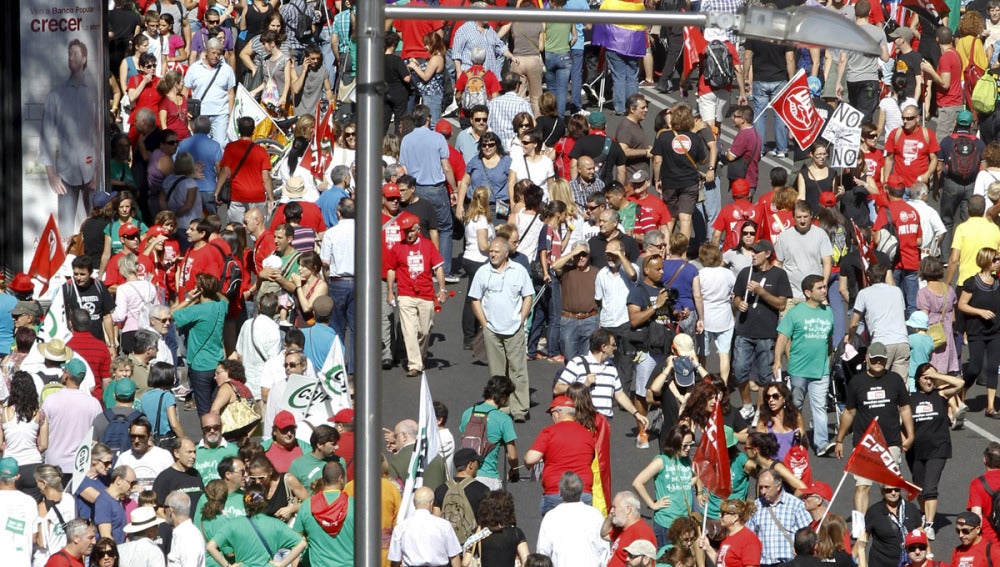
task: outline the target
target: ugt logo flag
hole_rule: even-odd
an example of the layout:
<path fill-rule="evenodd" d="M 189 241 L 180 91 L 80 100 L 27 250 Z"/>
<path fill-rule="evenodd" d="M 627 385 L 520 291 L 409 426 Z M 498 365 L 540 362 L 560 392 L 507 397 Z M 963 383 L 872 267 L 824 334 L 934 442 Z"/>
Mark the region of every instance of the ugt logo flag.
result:
<path fill-rule="evenodd" d="M 788 128 L 789 132 L 803 149 L 812 145 L 821 132 L 825 122 L 813 103 L 804 69 L 799 69 L 795 76 L 790 80 L 772 102 L 771 106 Z"/>

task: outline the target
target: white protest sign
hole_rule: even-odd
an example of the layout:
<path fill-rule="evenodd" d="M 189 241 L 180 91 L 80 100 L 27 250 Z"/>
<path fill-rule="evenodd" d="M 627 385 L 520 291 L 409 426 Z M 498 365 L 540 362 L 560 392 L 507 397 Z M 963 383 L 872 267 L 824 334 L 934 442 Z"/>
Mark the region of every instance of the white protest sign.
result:
<path fill-rule="evenodd" d="M 82 439 L 79 447 L 74 456 L 73 469 L 73 473 L 70 493 L 75 492 L 85 477 L 91 466 L 91 447 L 95 428 L 91 427 Z"/>
<path fill-rule="evenodd" d="M 826 127 L 821 136 L 831 143 L 828 161 L 829 167 L 846 168 L 852 168 L 857 166 L 859 157 L 861 138 L 861 126 L 864 116 L 862 112 L 854 108 L 845 102 L 841 102 L 829 117 Z"/>

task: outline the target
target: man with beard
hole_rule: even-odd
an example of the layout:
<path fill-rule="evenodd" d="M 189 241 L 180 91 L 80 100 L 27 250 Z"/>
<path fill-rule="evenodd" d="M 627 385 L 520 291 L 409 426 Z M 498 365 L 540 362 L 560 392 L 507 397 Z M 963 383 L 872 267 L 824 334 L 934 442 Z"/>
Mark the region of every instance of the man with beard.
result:
<path fill-rule="evenodd" d="M 622 491 L 615 495 L 609 512 L 601 528 L 601 536 L 611 543 L 611 557 L 608 563 L 608 567 L 624 567 L 627 563 L 629 553 L 625 550 L 633 542 L 637 540 L 656 541 L 656 537 L 651 527 L 641 517 L 641 503 L 637 496 L 630 491 Z"/>
<path fill-rule="evenodd" d="M 220 416 L 216 413 L 209 412 L 201 416 L 201 429 L 203 436 L 202 440 L 197 444 L 194 466 L 204 484 L 219 478 L 218 465 L 225 457 L 236 457 L 239 447 L 235 444 L 229 444 L 222 436 L 222 424 Z"/>

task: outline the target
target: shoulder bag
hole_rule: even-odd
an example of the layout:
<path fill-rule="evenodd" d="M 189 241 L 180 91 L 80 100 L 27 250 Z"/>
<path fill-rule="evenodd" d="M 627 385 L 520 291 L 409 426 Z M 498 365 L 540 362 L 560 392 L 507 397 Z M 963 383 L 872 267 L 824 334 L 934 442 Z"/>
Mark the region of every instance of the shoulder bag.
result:
<path fill-rule="evenodd" d="M 161 395 L 158 403 L 155 423 L 152 437 L 154 444 L 160 448 L 168 451 L 172 451 L 172 445 L 177 436 L 172 430 L 165 434 L 159 434 L 161 420 L 163 400 L 165 396 L 165 392 L 161 390 Z"/>
<path fill-rule="evenodd" d="M 219 192 L 218 200 L 223 203 L 228 204 L 231 202 L 231 198 L 232 182 L 235 177 L 242 167 L 255 145 L 251 140 L 246 151 L 236 167 L 231 173 L 227 179 L 223 184 Z"/>
<path fill-rule="evenodd" d="M 211 80 L 202 93 L 202 96 L 198 98 L 189 98 L 188 103 L 188 112 L 190 115 L 192 120 L 200 116 L 201 110 L 201 99 L 206 96 L 211 87 L 214 83 L 221 69 L 222 65 L 221 60 L 213 75 Z"/>
<path fill-rule="evenodd" d="M 243 398 L 235 387 L 231 383 L 230 385 L 237 399 L 227 404 L 221 415 L 222 427 L 223 435 L 227 435 L 233 438 L 237 438 L 242 434 L 247 433 L 259 424 L 262 418 L 260 414 L 251 402 Z"/>
<path fill-rule="evenodd" d="M 937 350 L 943 347 L 947 344 L 947 338 L 943 324 L 945 313 L 947 308 L 948 294 L 948 290 L 946 290 L 942 300 L 941 317 L 939 321 L 928 326 L 928 333 L 932 339 L 934 350 Z"/>

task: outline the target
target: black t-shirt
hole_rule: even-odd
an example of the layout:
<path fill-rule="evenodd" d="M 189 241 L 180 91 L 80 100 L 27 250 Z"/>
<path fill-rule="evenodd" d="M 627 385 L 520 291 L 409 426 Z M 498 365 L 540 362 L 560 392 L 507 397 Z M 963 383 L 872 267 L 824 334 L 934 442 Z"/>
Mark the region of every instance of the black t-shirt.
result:
<path fill-rule="evenodd" d="M 874 378 L 867 372 L 862 372 L 851 379 L 847 386 L 845 405 L 847 410 L 857 410 L 852 425 L 854 444 L 857 445 L 872 420 L 878 418 L 880 426 L 888 446 L 901 446 L 900 406 L 909 405 L 909 395 L 904 380 L 896 373 L 888 372 L 879 378 Z"/>
<path fill-rule="evenodd" d="M 478 515 L 479 506 L 483 498 L 490 492 L 490 488 L 481 482 L 475 481 L 468 484 L 465 488 L 465 495 L 469 500 L 473 510 Z M 434 506 L 438 508 L 442 507 L 444 498 L 448 490 L 448 483 L 443 483 L 435 489 L 434 500 Z M 464 478 L 454 477 L 455 482 L 462 482 Z"/>
<path fill-rule="evenodd" d="M 847 280 L 849 295 L 849 304 L 853 306 L 860 288 L 858 283 L 862 281 L 862 275 L 863 271 L 859 252 L 856 250 L 852 250 L 842 258 L 839 265 L 841 278 L 846 278 Z M 881 252 L 876 250 L 874 254 L 879 264 L 891 269 L 892 263 L 888 256 Z"/>
<path fill-rule="evenodd" d="M 736 323 L 736 335 L 754 339 L 776 339 L 780 312 L 756 294 L 748 294 L 746 301 L 750 304 L 747 312 L 737 312 Z M 733 289 L 733 295 L 737 297 L 743 297 L 746 293 L 748 278 L 758 283 L 763 282 L 763 287 L 768 293 L 781 297 L 793 298 L 793 294 L 787 274 L 781 267 L 771 267 L 768 271 L 752 270 L 748 267 L 743 269 L 736 278 L 736 283 Z"/>
<path fill-rule="evenodd" d="M 409 91 L 404 79 L 410 75 L 409 71 L 406 66 L 401 57 L 395 54 L 384 55 L 385 73 L 387 88 L 386 96 L 391 100 L 401 102 L 406 100 Z"/>
<path fill-rule="evenodd" d="M 969 278 L 963 283 L 962 292 L 972 294 L 968 304 L 972 307 L 983 309 L 996 313 L 1000 313 L 1000 280 L 995 278 L 992 285 L 985 285 L 977 274 Z M 996 335 L 1000 329 L 1000 320 L 996 319 L 990 320 L 965 314 L 965 330 L 969 339 L 980 338 Z"/>
<path fill-rule="evenodd" d="M 160 473 L 154 481 L 153 488 L 157 496 L 157 504 L 162 506 L 167 495 L 174 490 L 179 490 L 188 494 L 191 500 L 192 509 L 194 509 L 204 489 L 204 485 L 201 477 L 195 468 L 184 471 L 178 471 L 172 465 Z M 284 490 L 280 486 L 278 490 Z"/>
<path fill-rule="evenodd" d="M 786 62 L 786 54 L 794 50 L 790 46 L 771 43 L 758 40 L 751 39 L 746 42 L 745 47 L 747 51 L 752 51 L 752 56 L 753 77 L 754 81 L 769 82 L 783 82 L 788 81 L 788 74 Z"/>
<path fill-rule="evenodd" d="M 601 233 L 588 240 L 590 251 L 590 257 L 591 265 L 599 269 L 607 266 L 607 262 L 605 254 L 608 241 Z M 623 233 L 619 233 L 616 239 L 620 241 L 624 252 L 627 259 L 632 262 L 636 262 L 640 255 L 640 251 L 637 243 L 633 238 Z"/>
<path fill-rule="evenodd" d="M 647 309 L 654 304 L 660 292 L 664 288 L 651 286 L 642 281 L 640 281 L 630 290 L 626 301 L 626 305 L 637 305 L 643 310 Z M 666 323 L 670 315 L 665 308 L 658 310 L 649 320 L 638 327 L 639 329 L 644 328 L 653 322 L 659 321 L 661 324 Z"/>
<path fill-rule="evenodd" d="M 543 144 L 547 147 L 552 148 L 561 138 L 565 136 L 565 125 L 562 119 L 556 116 L 539 116 L 536 120 L 536 129 L 541 134 Z"/>
<path fill-rule="evenodd" d="M 872 224 L 870 217 L 868 205 L 868 192 L 864 185 L 855 183 L 853 175 L 849 172 L 844 172 L 841 178 L 845 187 L 845 191 L 838 200 L 840 204 L 840 209 L 845 218 L 855 223 L 858 227 L 871 226 Z"/>
<path fill-rule="evenodd" d="M 508 567 L 516 562 L 517 555 L 517 548 L 520 543 L 526 541 L 526 537 L 521 529 L 515 526 L 507 526 L 495 532 L 482 541 L 481 552 L 482 567 Z"/>
<path fill-rule="evenodd" d="M 913 503 L 903 501 L 902 511 L 904 515 L 901 522 L 899 512 L 893 515 L 883 501 L 879 501 L 869 507 L 865 515 L 865 522 L 866 530 L 870 535 L 871 544 L 868 564 L 872 567 L 897 567 L 904 553 L 903 544 L 903 534 L 921 526 L 921 513 Z"/>
<path fill-rule="evenodd" d="M 418 217 L 422 236 L 426 238 L 430 236 L 430 230 L 437 230 L 438 226 L 436 213 L 432 204 L 428 200 L 420 199 L 413 203 L 403 204 L 403 209 L 407 212 L 413 214 Z"/>
<path fill-rule="evenodd" d="M 84 245 L 84 254 L 91 259 L 91 265 L 93 269 L 99 268 L 100 260 L 104 246 L 104 230 L 111 222 L 111 218 L 103 217 L 89 217 L 83 223 L 80 230 Z"/>
<path fill-rule="evenodd" d="M 113 9 L 108 12 L 108 28 L 112 35 L 112 40 L 118 40 L 127 41 L 133 38 L 137 26 L 142 30 L 143 21 L 139 14 L 131 10 Z"/>
<path fill-rule="evenodd" d="M 708 158 L 709 151 L 702 137 L 686 131 L 674 133 L 670 130 L 665 130 L 657 136 L 651 151 L 653 155 L 662 157 L 659 179 L 662 190 L 680 189 L 689 187 L 698 183 L 699 177 L 697 164 Z"/>
<path fill-rule="evenodd" d="M 615 167 L 626 165 L 626 157 L 620 146 L 605 135 L 589 134 L 577 140 L 570 152 L 569 157 L 574 160 L 584 155 L 594 158 L 598 171 L 599 176 L 606 186 L 615 180 Z M 610 141 L 607 157 L 604 161 L 603 172 L 597 158 L 603 153 L 606 140 Z"/>
<path fill-rule="evenodd" d="M 114 310 L 115 302 L 105 285 L 91 278 L 86 286 L 82 288 L 78 287 L 71 281 L 64 286 L 63 291 L 68 313 L 70 309 L 82 309 L 88 312 L 91 318 L 90 331 L 98 340 L 105 341 L 104 331 L 102 325 L 102 317 Z"/>
<path fill-rule="evenodd" d="M 919 67 L 924 57 L 917 51 L 911 51 L 908 53 L 901 53 L 897 54 L 893 69 L 897 72 L 905 72 L 907 77 L 906 84 L 904 91 L 906 97 L 914 97 L 917 77 L 921 72 Z"/>
<path fill-rule="evenodd" d="M 929 393 L 918 391 L 911 394 L 910 401 L 914 423 L 915 439 L 911 450 L 915 459 L 951 458 L 952 454 L 950 431 L 950 422 L 946 400 L 936 390 Z"/>

